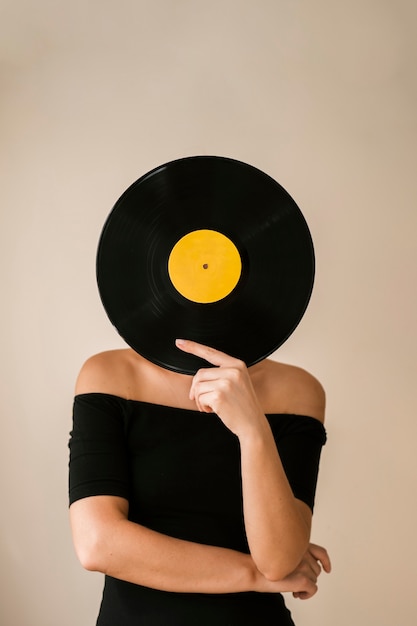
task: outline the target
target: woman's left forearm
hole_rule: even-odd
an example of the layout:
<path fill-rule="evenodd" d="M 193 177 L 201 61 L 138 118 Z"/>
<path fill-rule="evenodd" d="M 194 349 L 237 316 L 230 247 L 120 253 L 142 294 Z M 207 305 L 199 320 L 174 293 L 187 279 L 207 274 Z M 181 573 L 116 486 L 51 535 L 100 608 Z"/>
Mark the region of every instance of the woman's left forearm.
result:
<path fill-rule="evenodd" d="M 246 533 L 251 554 L 258 568 L 264 576 L 271 580 L 283 579 L 297 567 L 307 549 L 310 537 L 311 513 L 309 508 L 294 497 L 283 468 L 269 424 L 265 416 L 261 415 L 252 427 L 239 434 L 240 443 L 244 517 Z"/>
<path fill-rule="evenodd" d="M 240 442 L 244 516 L 246 532 L 251 555 L 259 571 L 270 580 L 282 580 L 296 569 L 306 551 L 309 542 L 311 514 L 307 506 L 295 499 L 285 474 L 268 421 L 262 410 L 245 363 L 214 349 L 191 341 L 177 340 L 176 345 L 184 351 L 203 358 L 215 367 L 200 369 L 192 379 L 189 397 L 195 401 L 198 410 L 209 413 L 216 413 L 228 429 L 236 435 Z"/>

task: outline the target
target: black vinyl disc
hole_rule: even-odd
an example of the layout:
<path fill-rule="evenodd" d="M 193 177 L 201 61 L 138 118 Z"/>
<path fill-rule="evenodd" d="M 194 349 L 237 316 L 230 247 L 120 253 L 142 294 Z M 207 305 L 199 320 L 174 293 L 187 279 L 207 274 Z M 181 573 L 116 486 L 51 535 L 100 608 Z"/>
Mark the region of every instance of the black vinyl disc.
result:
<path fill-rule="evenodd" d="M 193 156 L 169 162 L 154 169 L 134 182 L 117 201 L 103 228 L 97 254 L 97 281 L 102 302 L 110 320 L 127 344 L 148 360 L 167 369 L 191 375 L 208 363 L 175 347 L 175 338 L 190 339 L 218 349 L 242 360 L 250 366 L 270 355 L 288 338 L 301 320 L 310 298 L 314 279 L 314 250 L 308 226 L 297 204 L 280 184 L 257 168 L 234 159 L 212 156 Z"/>

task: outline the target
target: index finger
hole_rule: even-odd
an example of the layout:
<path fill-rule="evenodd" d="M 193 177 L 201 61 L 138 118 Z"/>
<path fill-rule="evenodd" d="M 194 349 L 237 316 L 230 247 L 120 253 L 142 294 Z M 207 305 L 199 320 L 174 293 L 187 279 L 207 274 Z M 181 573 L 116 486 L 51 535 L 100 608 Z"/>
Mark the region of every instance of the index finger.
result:
<path fill-rule="evenodd" d="M 238 360 L 216 349 L 190 340 L 176 339 L 175 343 L 177 347 L 185 352 L 189 353 L 204 359 L 213 365 L 218 366 L 229 366 L 239 361 Z"/>
<path fill-rule="evenodd" d="M 325 548 L 321 546 L 314 544 L 310 544 L 308 550 L 316 560 L 320 561 L 322 565 L 325 572 L 330 574 L 331 568 L 331 563 L 330 558 Z"/>

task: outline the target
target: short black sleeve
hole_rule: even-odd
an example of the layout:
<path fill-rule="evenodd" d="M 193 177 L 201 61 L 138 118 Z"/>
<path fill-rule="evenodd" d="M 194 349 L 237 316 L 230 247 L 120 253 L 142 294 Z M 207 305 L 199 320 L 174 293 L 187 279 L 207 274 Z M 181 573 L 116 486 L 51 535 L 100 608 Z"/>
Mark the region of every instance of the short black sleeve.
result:
<path fill-rule="evenodd" d="M 270 415 L 268 417 L 277 445 L 280 457 L 288 479 L 295 497 L 303 501 L 313 510 L 314 506 L 315 494 L 322 446 L 326 443 L 326 432 L 322 423 L 312 417 L 296 415 Z"/>
<path fill-rule="evenodd" d="M 124 418 L 126 406 L 122 399 L 115 396 L 91 393 L 75 396 L 73 410 L 73 428 L 70 434 L 69 447 L 70 451 L 69 474 L 69 500 L 70 504 L 82 498 L 97 495 L 110 495 L 128 498 L 129 494 L 128 463 L 124 433 Z"/>

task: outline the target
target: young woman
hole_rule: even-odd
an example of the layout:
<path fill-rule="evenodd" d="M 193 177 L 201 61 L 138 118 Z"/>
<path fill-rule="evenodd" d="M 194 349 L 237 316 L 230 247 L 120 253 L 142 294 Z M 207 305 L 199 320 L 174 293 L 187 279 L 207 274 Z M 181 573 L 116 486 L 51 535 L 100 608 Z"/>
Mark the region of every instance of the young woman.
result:
<path fill-rule="evenodd" d="M 94 356 L 85 363 L 77 380 L 74 407 L 74 422 L 70 442 L 70 515 L 75 549 L 83 567 L 107 575 L 97 626 L 258 626 L 294 624 L 280 592 L 292 592 L 295 597 L 309 599 L 316 591 L 320 570 L 331 571 L 326 549 L 309 543 L 315 489 L 321 448 L 325 441 L 324 421 L 325 395 L 319 382 L 304 370 L 266 359 L 247 369 L 244 363 L 212 348 L 186 340 L 177 340 L 177 348 L 205 359 L 212 366 L 199 370 L 194 377 L 169 371 L 150 362 L 131 349 L 111 351 Z"/>

